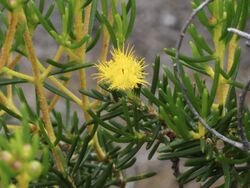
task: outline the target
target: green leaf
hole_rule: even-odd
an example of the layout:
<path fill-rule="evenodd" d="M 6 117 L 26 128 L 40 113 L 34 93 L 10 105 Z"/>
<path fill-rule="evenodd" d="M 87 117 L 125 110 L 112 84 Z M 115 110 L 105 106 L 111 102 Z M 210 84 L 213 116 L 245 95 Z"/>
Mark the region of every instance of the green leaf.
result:
<path fill-rule="evenodd" d="M 40 119 L 38 122 L 39 128 L 41 134 L 44 138 L 45 140 L 48 144 L 50 148 L 53 148 L 54 147 L 52 142 L 51 142 L 49 138 L 46 130 L 45 129 L 43 122 L 42 123 Z"/>
<path fill-rule="evenodd" d="M 127 101 L 123 98 L 122 100 L 124 112 L 124 116 L 127 124 L 127 126 L 131 133 L 132 131 L 133 133 L 133 127 L 131 123 L 129 112 L 129 109 L 127 105 Z"/>
<path fill-rule="evenodd" d="M 249 8 L 249 1 L 247 0 L 242 0 L 243 4 L 242 2 L 242 10 L 240 20 L 238 24 L 239 31 L 240 30 L 244 30 L 244 29 L 246 25 L 248 16 Z"/>
<path fill-rule="evenodd" d="M 128 177 L 126 178 L 126 182 L 129 182 L 136 181 L 144 179 L 149 178 L 156 175 L 158 173 L 154 172 L 150 172 L 146 173 L 140 174 L 136 176 Z"/>
<path fill-rule="evenodd" d="M 78 142 L 79 144 L 79 138 L 81 137 L 77 136 L 74 136 L 72 140 L 73 140 L 72 143 L 71 147 L 67 155 L 67 163 L 69 164 L 71 161 L 71 159 L 73 155 L 77 148 Z"/>
<path fill-rule="evenodd" d="M 154 96 L 151 92 L 151 90 L 150 92 L 147 88 L 143 88 L 142 90 L 142 94 L 146 97 L 147 97 L 149 101 L 153 103 L 157 106 L 159 107 L 162 106 L 166 108 L 166 105 L 161 101 Z"/>
<path fill-rule="evenodd" d="M 233 65 L 232 66 L 228 74 L 229 77 L 231 77 L 238 71 L 238 67 L 240 62 L 241 49 L 238 47 L 235 52 L 234 57 Z"/>
<path fill-rule="evenodd" d="M 83 5 L 83 9 L 89 5 L 92 1 L 93 0 L 86 0 Z"/>
<path fill-rule="evenodd" d="M 13 8 L 10 6 L 7 0 L 0 0 L 0 2 L 3 6 L 5 8 L 10 11 L 12 11 Z"/>
<path fill-rule="evenodd" d="M 103 188 L 103 186 L 105 183 L 108 177 L 111 175 L 112 171 L 113 164 L 111 163 L 109 163 L 106 168 L 103 172 L 101 176 L 97 178 L 96 182 L 93 186 L 93 188 Z"/>
<path fill-rule="evenodd" d="M 0 86 L 11 85 L 22 83 L 27 83 L 27 80 L 17 78 L 5 79 L 1 78 L 3 79 L 0 79 Z"/>
<path fill-rule="evenodd" d="M 197 16 L 199 20 L 202 24 L 208 28 L 212 27 L 209 25 L 209 19 L 208 19 L 206 14 L 204 10 L 202 10 L 198 12 Z M 192 4 L 192 8 L 195 9 L 201 4 L 200 0 L 193 0 Z"/>
<path fill-rule="evenodd" d="M 120 166 L 119 170 L 125 170 L 133 166 L 136 162 L 137 161 L 136 158 L 132 158 L 131 160 L 121 167 Z"/>
<path fill-rule="evenodd" d="M 209 102 L 208 108 L 209 110 L 214 102 L 216 94 L 218 88 L 220 73 L 220 66 L 219 62 L 216 62 L 215 65 L 214 76 L 212 86 L 210 93 Z"/>
<path fill-rule="evenodd" d="M 107 17 L 108 13 L 108 0 L 101 0 L 102 13 L 103 12 Z"/>
<path fill-rule="evenodd" d="M 56 88 L 52 86 L 47 83 L 44 83 L 44 87 L 53 93 L 66 99 L 72 101 L 72 99 L 67 95 Z"/>
<path fill-rule="evenodd" d="M 83 37 L 79 42 L 75 42 L 68 44 L 66 43 L 63 45 L 71 49 L 76 49 L 80 47 L 84 44 L 89 41 L 90 37 L 89 35 L 87 35 L 83 36 Z"/>
<path fill-rule="evenodd" d="M 73 64 L 72 62 L 72 66 L 67 67 L 60 70 L 56 70 L 51 72 L 50 75 L 54 75 L 61 74 L 68 72 L 73 72 L 73 71 L 81 69 L 90 67 L 94 66 L 94 64 L 88 63 L 83 63 L 85 64 L 79 63 L 75 63 Z M 51 61 L 50 62 L 51 64 Z"/>
<path fill-rule="evenodd" d="M 52 29 L 48 22 L 42 15 L 38 8 L 37 8 L 35 3 L 33 2 L 35 1 L 30 1 L 32 9 L 34 10 L 34 12 L 37 16 L 40 22 L 46 30 L 55 40 L 59 42 L 58 39 L 59 35 Z M 50 15 L 52 13 L 54 8 L 53 4 L 49 7 L 52 7 L 48 10 L 47 15 L 48 14 L 49 11 Z M 46 18 L 47 16 L 46 14 Z"/>
<path fill-rule="evenodd" d="M 88 34 L 91 35 L 93 29 L 94 23 L 95 18 L 97 9 L 98 1 L 99 0 L 92 0 L 91 9 L 91 11 L 89 21 Z M 85 3 L 86 5 L 86 2 Z"/>
<path fill-rule="evenodd" d="M 57 125 L 56 140 L 54 144 L 55 146 L 61 141 L 63 133 L 63 121 L 60 113 L 58 112 L 56 112 L 55 115 Z"/>
<path fill-rule="evenodd" d="M 1 135 L 0 136 L 0 146 L 2 150 L 11 150 L 11 148 L 9 143 L 7 139 Z"/>
<path fill-rule="evenodd" d="M 96 100 L 107 102 L 107 100 L 103 94 L 96 90 L 89 90 L 91 91 L 84 89 L 80 89 L 79 92 L 84 95 L 85 95 L 94 99 L 98 99 Z"/>
<path fill-rule="evenodd" d="M 191 173 L 185 178 L 181 178 L 181 176 L 180 176 L 176 179 L 182 184 L 184 184 L 190 182 L 191 180 L 198 179 L 204 174 L 206 174 L 208 172 L 212 173 L 210 175 L 210 177 L 213 173 L 213 172 L 209 170 L 212 168 L 212 165 L 205 165 L 195 171 Z"/>
<path fill-rule="evenodd" d="M 52 2 L 47 11 L 45 15 L 45 19 L 47 20 L 52 14 L 54 10 L 55 4 L 55 2 Z M 40 12 L 42 12 L 41 10 Z"/>
<path fill-rule="evenodd" d="M 183 157 L 187 157 L 191 155 L 198 154 L 200 154 L 201 153 L 200 146 L 195 146 L 197 147 L 194 147 L 180 151 L 175 152 L 171 153 L 163 154 L 158 157 L 159 160 L 167 160 L 175 158 Z"/>
<path fill-rule="evenodd" d="M 227 30 L 230 26 L 231 28 L 232 22 L 233 20 L 235 15 L 234 6 L 234 2 L 232 1 L 227 1 L 226 6 L 226 17 L 225 24 L 223 24 L 223 26 L 220 39 L 221 40 L 227 37 L 228 37 L 229 33 L 231 35 Z"/>
<path fill-rule="evenodd" d="M 0 167 L 1 171 L 3 171 L 6 176 L 10 177 L 14 176 L 15 173 L 13 169 L 9 168 L 11 167 L 5 162 L 6 161 L 0 160 Z"/>
<path fill-rule="evenodd" d="M 28 118 L 29 116 L 30 120 L 35 121 L 38 119 L 38 118 L 33 111 L 29 105 L 27 100 L 26 99 L 26 98 L 22 89 L 20 88 L 16 88 L 16 91 L 22 104 L 24 105 L 24 109 L 22 110 L 26 111 L 22 113 L 27 113 L 24 117 L 24 114 L 22 114 L 23 119 L 24 118 Z"/>
<path fill-rule="evenodd" d="M 106 129 L 110 131 L 118 134 L 123 135 L 127 137 L 129 137 L 129 139 L 131 139 L 131 135 L 123 130 L 124 129 L 119 129 L 105 122 L 104 121 L 101 117 L 97 116 L 96 114 L 91 111 L 90 111 L 89 115 L 90 113 L 90 115 L 93 119 L 93 121 L 99 124 Z"/>
<path fill-rule="evenodd" d="M 58 186 L 58 181 L 45 181 L 43 182 L 42 180 L 41 182 L 35 183 L 30 183 L 30 187 L 53 187 Z"/>
<path fill-rule="evenodd" d="M 112 26 L 109 22 L 105 15 L 103 14 L 99 14 L 97 11 L 97 17 L 99 21 L 99 22 L 103 23 L 106 27 L 110 35 L 111 40 L 113 45 L 114 45 L 115 49 L 117 46 L 117 42 L 115 33 Z"/>
<path fill-rule="evenodd" d="M 225 180 L 224 187 L 226 188 L 230 188 L 232 184 L 231 179 L 230 171 L 230 167 L 229 164 L 228 164 L 224 162 L 222 162 L 222 166 L 224 174 Z"/>
<path fill-rule="evenodd" d="M 178 128 L 176 127 L 174 123 L 170 118 L 169 116 L 161 106 L 160 109 L 160 118 L 164 120 L 168 126 L 170 128 L 178 135 L 180 135 Z"/>
<path fill-rule="evenodd" d="M 155 62 L 153 66 L 153 76 L 151 86 L 151 93 L 154 95 L 156 91 L 157 86 L 159 79 L 160 63 L 160 57 L 158 54 L 155 59 Z"/>
<path fill-rule="evenodd" d="M 88 145 L 91 140 L 90 135 L 88 134 L 84 136 L 83 139 L 83 144 L 80 151 L 78 158 L 73 168 L 73 173 L 75 173 L 78 169 L 80 165 L 84 158 L 88 148 Z"/>
<path fill-rule="evenodd" d="M 213 51 L 209 46 L 205 40 L 201 35 L 199 35 L 194 25 L 192 24 L 188 27 L 188 31 L 189 33 L 192 37 L 198 49 L 203 49 L 208 53 L 211 55 L 213 54 Z"/>
<path fill-rule="evenodd" d="M 11 116 L 17 119 L 21 120 L 23 118 L 21 116 L 10 109 L 4 105 L 0 103 L 0 110 L 3 110 L 4 111 Z"/>
<path fill-rule="evenodd" d="M 211 177 L 211 178 L 207 180 L 205 184 L 200 187 L 203 188 L 210 188 L 222 175 L 223 174 L 218 174 Z"/>
<path fill-rule="evenodd" d="M 135 21 L 136 15 L 136 0 L 132 0 L 130 1 L 131 3 L 131 10 L 130 17 L 128 25 L 127 30 L 125 37 L 125 39 L 127 39 L 131 33 L 132 32 Z"/>
<path fill-rule="evenodd" d="M 39 11 L 42 12 L 43 12 L 45 3 L 45 0 L 40 0 L 39 3 Z"/>
<path fill-rule="evenodd" d="M 193 173 L 201 168 L 203 166 L 197 166 L 189 169 L 185 172 L 179 176 L 177 177 L 178 183 L 179 181 L 182 185 L 184 181 Z"/>
<path fill-rule="evenodd" d="M 185 160 L 184 166 L 188 166 L 186 167 L 191 166 L 189 167 L 194 166 L 198 166 L 207 164 L 209 161 L 210 160 L 208 160 L 204 157 L 197 157 L 199 158 L 195 157 L 197 158 L 192 158 L 187 160 L 186 162 Z"/>
<path fill-rule="evenodd" d="M 122 20 L 123 30 L 123 34 L 126 35 L 128 27 L 128 17 L 126 9 L 126 5 L 124 1 L 121 2 L 122 12 Z"/>
<path fill-rule="evenodd" d="M 120 156 L 120 159 L 116 166 L 118 169 L 123 167 L 127 162 L 133 158 L 140 149 L 142 147 L 143 143 L 143 142 L 139 143 L 135 146 L 135 147 L 131 149 L 129 153 L 128 153 L 123 157 Z"/>
<path fill-rule="evenodd" d="M 75 65 L 78 64 L 74 61 L 69 62 L 65 64 L 60 63 L 55 61 L 51 59 L 47 59 L 46 62 L 47 63 L 54 66 L 62 69 L 70 67 Z"/>
<path fill-rule="evenodd" d="M 95 37 L 91 39 L 88 43 L 86 50 L 86 52 L 90 51 L 97 43 L 101 35 L 102 27 L 100 26 L 96 32 L 96 33 Z"/>
<path fill-rule="evenodd" d="M 208 93 L 207 89 L 204 89 L 203 92 L 202 97 L 201 101 L 202 100 L 201 112 L 201 116 L 204 118 L 206 118 L 209 110 L 208 107 L 209 107 L 208 104 Z"/>
<path fill-rule="evenodd" d="M 180 60 L 181 60 L 187 63 L 204 63 L 217 59 L 212 55 L 207 56 L 195 57 L 189 57 L 182 54 L 179 55 Z M 176 52 L 176 50 L 174 49 L 164 48 L 164 52 L 173 58 L 175 58 Z"/>
<path fill-rule="evenodd" d="M 161 143 L 162 142 L 157 142 L 149 153 L 148 157 L 148 161 L 149 159 L 150 161 L 156 152 L 158 148 Z"/>

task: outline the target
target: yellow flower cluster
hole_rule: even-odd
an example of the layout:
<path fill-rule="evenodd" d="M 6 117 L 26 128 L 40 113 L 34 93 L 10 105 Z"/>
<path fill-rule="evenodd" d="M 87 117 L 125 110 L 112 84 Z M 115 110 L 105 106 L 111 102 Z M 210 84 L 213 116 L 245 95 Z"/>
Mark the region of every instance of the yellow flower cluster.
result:
<path fill-rule="evenodd" d="M 148 83 L 145 81 L 145 77 L 146 73 L 144 71 L 145 66 L 144 63 L 144 59 L 138 59 L 138 58 L 134 56 L 134 52 L 133 48 L 129 49 L 128 47 L 125 51 L 124 47 L 121 51 L 121 49 L 114 49 L 111 54 L 113 58 L 109 61 L 101 62 L 96 66 L 99 72 L 97 75 L 99 82 L 106 82 L 110 84 L 110 89 L 119 90 L 129 90 L 135 88 L 140 84 L 144 85 Z"/>

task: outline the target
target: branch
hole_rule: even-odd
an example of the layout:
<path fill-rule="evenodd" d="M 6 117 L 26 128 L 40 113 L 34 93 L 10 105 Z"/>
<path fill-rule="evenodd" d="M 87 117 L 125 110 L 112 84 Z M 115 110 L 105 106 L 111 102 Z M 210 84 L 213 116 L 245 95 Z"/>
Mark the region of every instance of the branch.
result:
<path fill-rule="evenodd" d="M 196 8 L 187 20 L 184 25 L 182 29 L 178 40 L 176 46 L 176 53 L 174 65 L 174 72 L 175 70 L 177 80 L 184 98 L 186 101 L 191 111 L 198 119 L 201 123 L 207 130 L 218 138 L 229 144 L 242 150 L 248 150 L 245 146 L 244 148 L 244 144 L 241 143 L 230 139 L 221 134 L 214 129 L 209 126 L 206 122 L 200 115 L 196 110 L 189 99 L 188 95 L 187 94 L 186 89 L 184 85 L 181 80 L 181 67 L 179 59 L 180 54 L 180 50 L 188 27 L 191 23 L 193 19 L 199 12 L 200 11 L 210 3 L 214 0 L 206 0 Z"/>
<path fill-rule="evenodd" d="M 250 34 L 239 30 L 234 28 L 228 28 L 227 30 L 229 31 L 227 32 L 231 32 L 236 34 L 240 36 L 241 37 L 246 38 L 244 39 L 250 40 Z"/>
<path fill-rule="evenodd" d="M 173 175 L 177 178 L 181 173 L 180 172 L 179 165 L 180 159 L 179 158 L 175 158 L 171 160 L 172 164 L 171 168 L 172 168 L 174 172 Z M 183 188 L 183 184 L 182 186 L 179 182 L 178 185 L 179 183 L 179 188 Z"/>
<path fill-rule="evenodd" d="M 250 79 L 242 92 L 239 96 L 239 103 L 238 118 L 237 116 L 238 120 L 238 125 L 237 123 L 239 134 L 243 143 L 244 147 L 248 149 L 249 151 L 250 149 L 250 144 L 247 139 L 246 136 L 246 135 L 243 128 L 243 124 L 244 110 L 244 104 L 246 97 L 248 91 L 250 87 Z"/>

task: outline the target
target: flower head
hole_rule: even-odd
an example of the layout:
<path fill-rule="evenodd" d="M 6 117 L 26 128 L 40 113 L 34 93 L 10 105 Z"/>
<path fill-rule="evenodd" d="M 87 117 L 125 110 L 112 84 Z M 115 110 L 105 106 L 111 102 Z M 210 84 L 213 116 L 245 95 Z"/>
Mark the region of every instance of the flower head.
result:
<path fill-rule="evenodd" d="M 133 89 L 134 88 L 138 86 L 138 84 L 143 84 L 144 86 L 147 82 L 143 79 L 145 78 L 144 67 L 145 69 L 144 63 L 144 59 L 138 59 L 138 58 L 134 56 L 134 52 L 132 47 L 131 49 L 127 48 L 125 51 L 124 47 L 121 51 L 121 49 L 114 49 L 111 54 L 113 58 L 109 61 L 101 62 L 96 66 L 99 72 L 98 74 L 97 72 L 97 78 L 98 78 L 100 82 L 106 82 L 110 84 L 110 89 L 125 90 Z"/>

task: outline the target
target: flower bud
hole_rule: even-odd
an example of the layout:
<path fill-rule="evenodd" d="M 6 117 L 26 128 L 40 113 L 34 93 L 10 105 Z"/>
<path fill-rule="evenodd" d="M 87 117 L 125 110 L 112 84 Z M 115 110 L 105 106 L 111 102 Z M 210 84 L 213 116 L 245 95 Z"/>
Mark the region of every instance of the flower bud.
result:
<path fill-rule="evenodd" d="M 12 165 L 12 169 L 16 172 L 18 172 L 16 173 L 20 172 L 23 166 L 22 162 L 18 161 L 15 161 Z"/>
<path fill-rule="evenodd" d="M 225 146 L 223 141 L 222 140 L 218 140 L 216 143 L 216 148 L 220 151 L 222 151 L 223 150 Z"/>
<path fill-rule="evenodd" d="M 17 0 L 9 0 L 9 6 L 13 9 L 14 9 L 19 5 L 19 1 Z"/>
<path fill-rule="evenodd" d="M 14 159 L 13 155 L 11 153 L 7 151 L 2 151 L 0 154 L 0 160 L 2 160 L 6 163 L 9 164 L 13 163 Z"/>
<path fill-rule="evenodd" d="M 10 184 L 8 188 L 16 188 L 17 186 L 13 184 Z"/>
<path fill-rule="evenodd" d="M 27 144 L 26 143 L 23 147 L 22 151 L 23 151 L 22 155 L 22 159 L 27 160 L 31 159 L 32 155 L 32 149 L 31 145 Z"/>
<path fill-rule="evenodd" d="M 34 160 L 34 161 L 29 162 L 27 169 L 27 172 L 29 176 L 33 179 L 37 178 L 41 175 L 42 171 L 42 167 L 40 163 L 39 162 Z"/>

